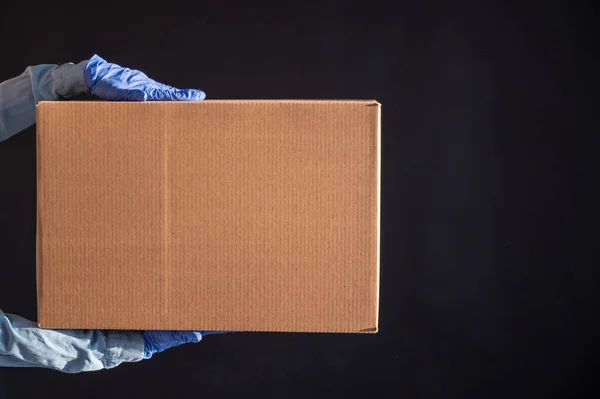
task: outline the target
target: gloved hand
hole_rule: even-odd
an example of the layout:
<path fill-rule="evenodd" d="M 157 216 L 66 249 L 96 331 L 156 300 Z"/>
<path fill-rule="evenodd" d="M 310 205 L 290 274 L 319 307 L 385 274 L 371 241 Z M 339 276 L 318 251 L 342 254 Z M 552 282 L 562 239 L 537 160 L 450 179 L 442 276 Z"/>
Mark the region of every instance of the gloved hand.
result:
<path fill-rule="evenodd" d="M 188 343 L 195 343 L 200 342 L 203 336 L 215 334 L 222 334 L 226 332 L 208 331 L 201 332 L 199 331 L 157 331 L 149 330 L 144 332 L 144 358 L 146 359 L 151 357 L 154 353 L 158 353 L 170 348 L 182 345 Z"/>
<path fill-rule="evenodd" d="M 84 76 L 85 84 L 90 93 L 104 100 L 115 101 L 168 101 L 172 100 L 197 101 L 203 100 L 206 96 L 204 92 L 200 90 L 186 89 L 179 89 L 159 83 L 151 79 L 141 71 L 124 68 L 116 64 L 109 63 L 97 55 L 95 55 L 86 63 L 84 71 Z"/>

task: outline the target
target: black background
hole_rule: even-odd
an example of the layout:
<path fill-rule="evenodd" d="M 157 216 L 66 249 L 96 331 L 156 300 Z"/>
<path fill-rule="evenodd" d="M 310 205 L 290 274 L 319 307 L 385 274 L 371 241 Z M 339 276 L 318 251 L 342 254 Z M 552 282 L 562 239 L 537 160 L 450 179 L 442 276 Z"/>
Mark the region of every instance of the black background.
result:
<path fill-rule="evenodd" d="M 0 81 L 20 74 L 28 64 L 78 62 L 96 53 L 110 61 L 141 70 L 157 80 L 174 86 L 202 88 L 210 98 L 375 98 L 383 104 L 383 175 L 380 333 L 373 335 L 261 334 L 252 333 L 210 337 L 202 343 L 169 350 L 151 360 L 94 373 L 67 375 L 43 369 L 0 369 L 0 398 L 251 397 L 301 398 L 360 397 L 575 397 L 594 386 L 594 364 L 598 358 L 597 272 L 594 186 L 598 186 L 593 135 L 598 135 L 598 99 L 591 89 L 596 83 L 592 8 L 557 1 L 512 5 L 507 2 L 449 2 L 439 1 L 398 3 L 393 9 L 366 2 L 338 5 L 322 1 L 319 8 L 237 9 L 202 5 L 152 10 L 148 3 L 140 10 L 116 4 L 89 4 L 90 10 L 77 15 L 54 4 L 48 14 L 27 4 L 10 6 L 0 17 Z M 32 127 L 0 145 L 0 309 L 35 320 L 35 139 Z"/>

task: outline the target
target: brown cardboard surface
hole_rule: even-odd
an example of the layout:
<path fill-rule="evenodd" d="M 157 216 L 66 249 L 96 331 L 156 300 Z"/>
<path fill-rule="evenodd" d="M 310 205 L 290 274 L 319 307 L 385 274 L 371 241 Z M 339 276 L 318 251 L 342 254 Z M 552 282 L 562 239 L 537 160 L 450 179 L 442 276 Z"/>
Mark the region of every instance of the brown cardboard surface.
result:
<path fill-rule="evenodd" d="M 126 103 L 96 102 L 42 102 L 37 105 L 38 233 L 38 325 L 49 328 L 149 329 L 329 332 L 376 332 L 378 324 L 379 264 L 380 106 L 376 101 L 227 101 Z"/>

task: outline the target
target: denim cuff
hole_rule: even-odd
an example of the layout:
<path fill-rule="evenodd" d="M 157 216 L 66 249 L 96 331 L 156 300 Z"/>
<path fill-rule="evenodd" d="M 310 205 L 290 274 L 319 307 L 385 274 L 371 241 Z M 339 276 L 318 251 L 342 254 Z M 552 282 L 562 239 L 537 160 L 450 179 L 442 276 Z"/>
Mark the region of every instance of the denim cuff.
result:
<path fill-rule="evenodd" d="M 53 71 L 53 75 L 55 91 L 58 95 L 64 99 L 68 99 L 83 94 L 90 94 L 85 84 L 84 77 L 84 69 L 88 62 L 88 59 L 77 64 L 69 63 L 60 65 Z"/>
<path fill-rule="evenodd" d="M 107 334 L 105 361 L 105 367 L 110 368 L 115 367 L 124 362 L 136 362 L 143 359 L 144 351 L 144 340 L 141 332 L 131 331 L 109 331 Z"/>

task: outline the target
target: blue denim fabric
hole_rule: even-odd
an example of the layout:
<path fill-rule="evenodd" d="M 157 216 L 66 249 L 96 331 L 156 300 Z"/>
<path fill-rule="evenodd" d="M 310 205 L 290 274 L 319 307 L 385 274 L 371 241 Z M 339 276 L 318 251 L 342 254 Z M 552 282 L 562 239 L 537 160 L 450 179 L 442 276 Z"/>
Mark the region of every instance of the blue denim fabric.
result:
<path fill-rule="evenodd" d="M 0 83 L 0 142 L 35 124 L 36 110 L 36 103 L 40 101 L 51 101 L 69 98 L 89 92 L 85 85 L 83 72 L 87 61 L 76 64 L 65 64 L 61 65 L 45 64 L 28 67 L 21 75 Z"/>
<path fill-rule="evenodd" d="M 144 341 L 142 332 L 124 331 L 77 330 L 49 330 L 38 328 L 36 324 L 23 318 L 0 311 L 0 366 L 9 367 L 41 367 L 54 369 L 67 373 L 75 373 L 115 367 L 124 362 L 133 362 L 142 360 L 144 351 Z"/>

